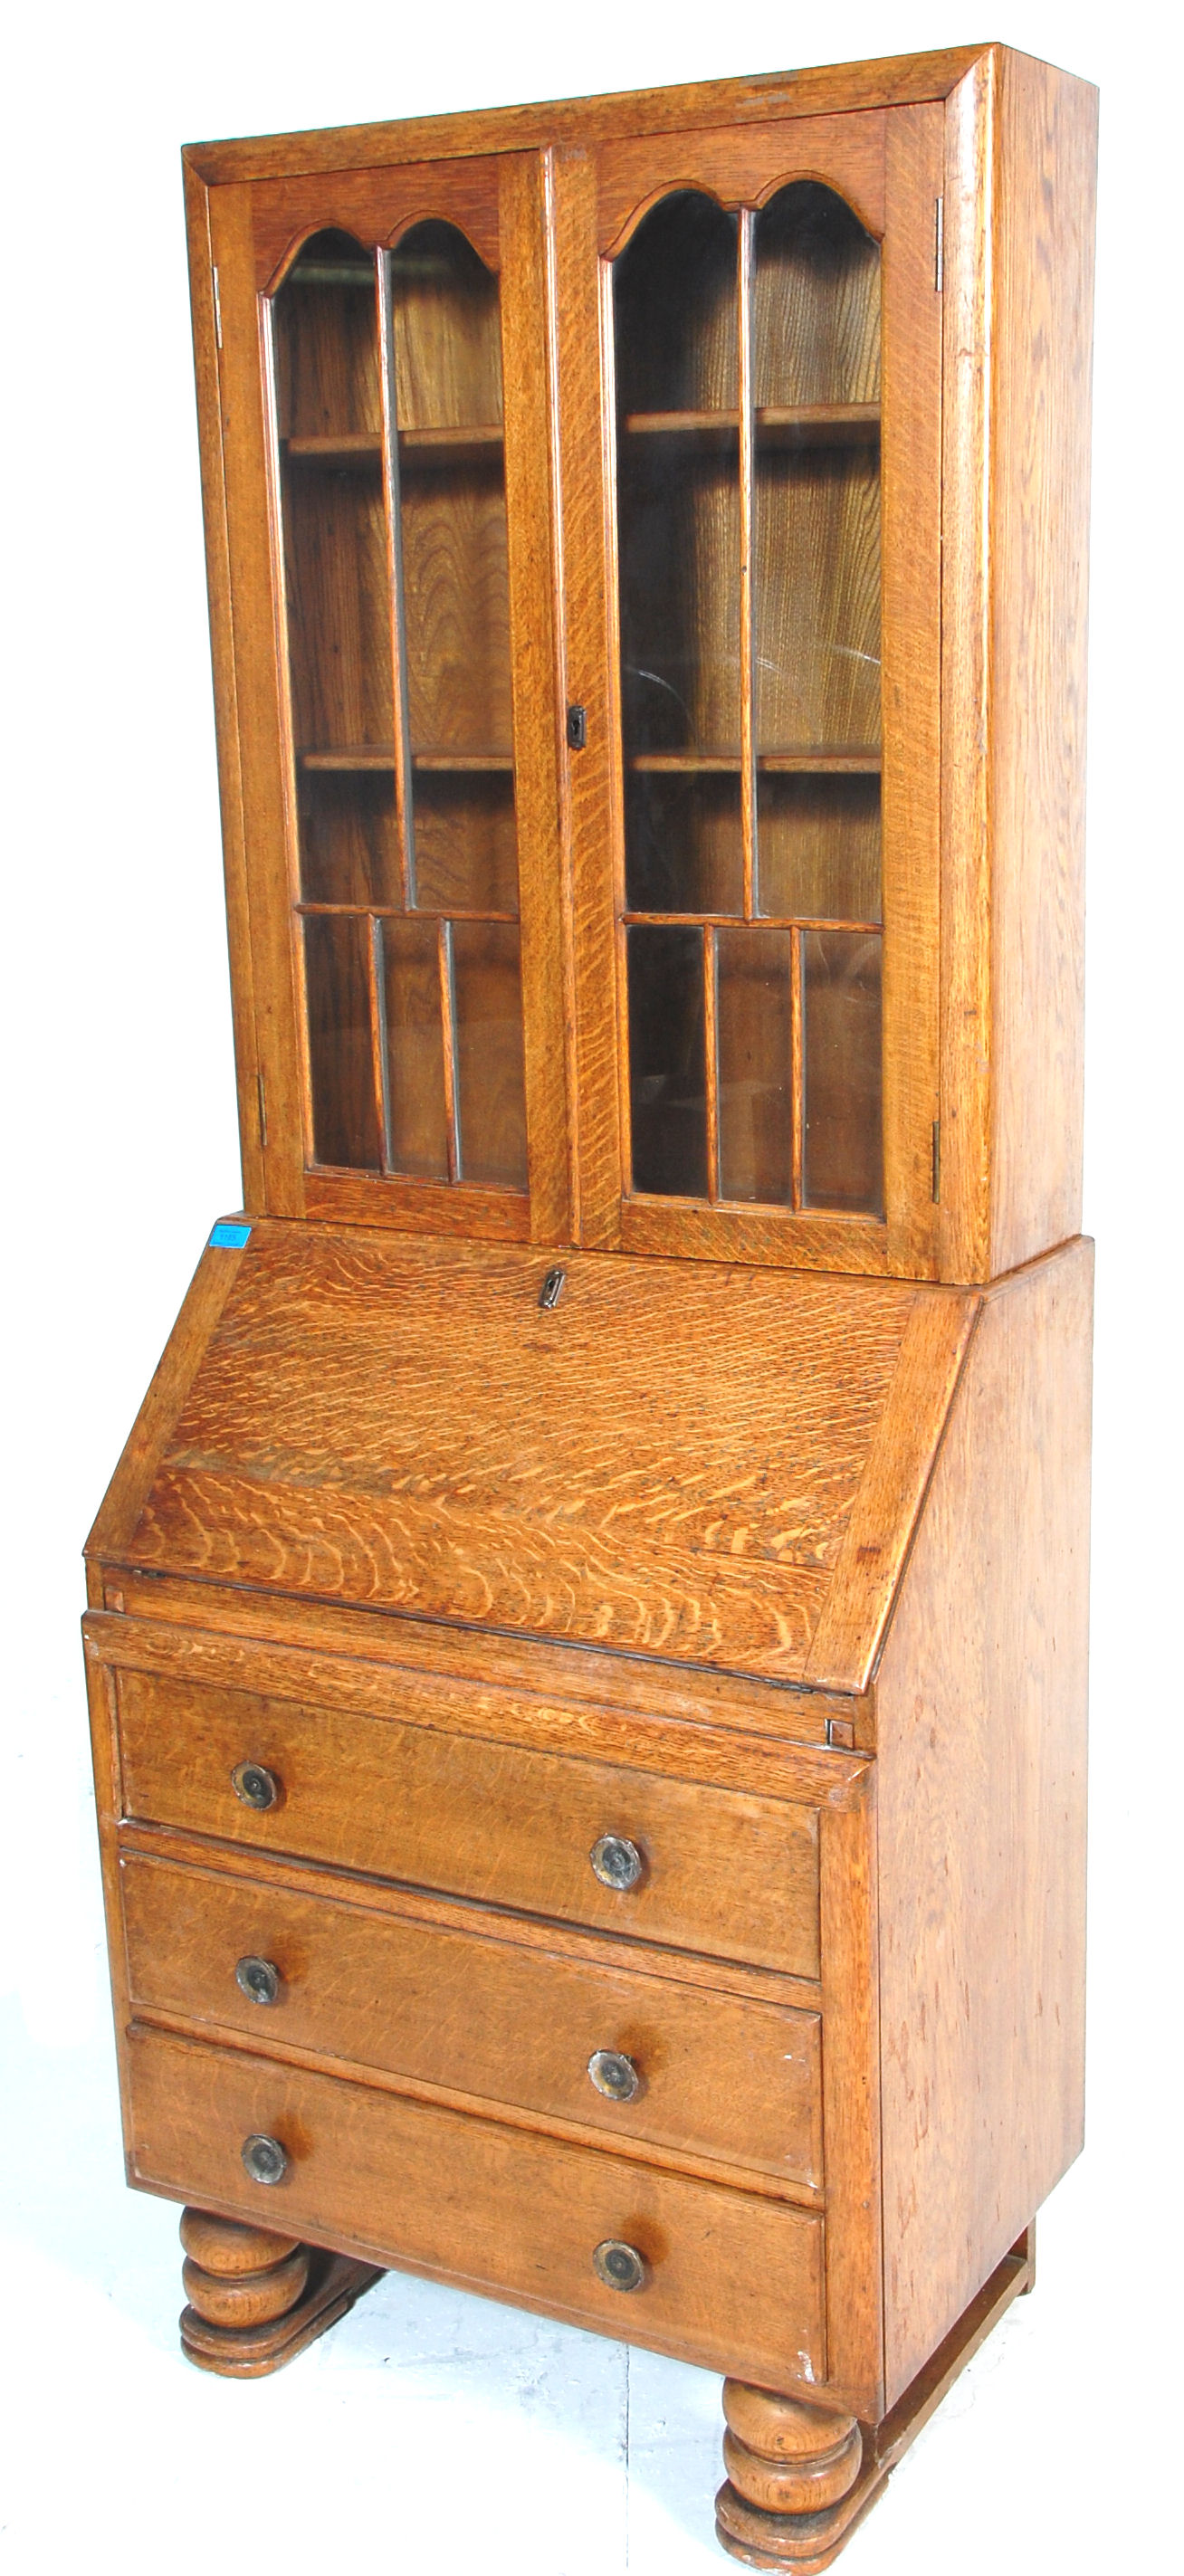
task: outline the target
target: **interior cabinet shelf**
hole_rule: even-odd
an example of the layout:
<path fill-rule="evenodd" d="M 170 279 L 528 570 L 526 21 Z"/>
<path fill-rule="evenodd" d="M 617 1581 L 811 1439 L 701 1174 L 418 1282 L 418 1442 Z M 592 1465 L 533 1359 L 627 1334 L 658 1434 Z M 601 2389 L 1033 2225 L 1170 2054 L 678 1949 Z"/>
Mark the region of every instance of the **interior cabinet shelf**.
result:
<path fill-rule="evenodd" d="M 295 754 L 299 768 L 309 772 L 393 772 L 395 765 L 394 744 L 301 749 Z M 451 774 L 512 774 L 514 764 L 512 751 L 478 751 L 426 750 L 412 752 L 412 767 L 416 772 Z"/>
<path fill-rule="evenodd" d="M 880 751 L 875 748 L 802 748 L 757 753 L 756 760 L 757 771 L 770 775 L 813 774 L 879 774 L 882 764 Z M 742 765 L 740 755 L 708 752 L 682 751 L 674 752 L 641 752 L 627 755 L 626 766 L 631 772 L 663 774 L 693 773 L 704 774 L 739 775 Z"/>
<path fill-rule="evenodd" d="M 428 466 L 498 459 L 505 443 L 501 423 L 453 426 L 404 429 L 398 431 L 399 458 L 402 464 Z M 289 459 L 340 468 L 381 463 L 383 448 L 382 432 L 376 430 L 345 433 L 293 435 L 282 441 L 283 452 Z"/>
<path fill-rule="evenodd" d="M 758 406 L 753 414 L 756 436 L 766 444 L 817 445 L 860 444 L 878 441 L 880 426 L 880 403 L 815 403 L 784 406 Z M 740 416 L 736 410 L 687 410 L 632 412 L 625 417 L 624 428 L 628 437 L 675 436 L 703 444 L 725 446 L 737 440 Z"/>

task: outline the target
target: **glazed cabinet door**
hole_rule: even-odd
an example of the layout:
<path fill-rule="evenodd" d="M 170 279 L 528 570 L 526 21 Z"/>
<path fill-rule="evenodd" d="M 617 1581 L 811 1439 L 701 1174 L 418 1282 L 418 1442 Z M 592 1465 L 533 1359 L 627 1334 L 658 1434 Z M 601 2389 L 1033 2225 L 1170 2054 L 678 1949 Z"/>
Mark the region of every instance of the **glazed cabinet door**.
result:
<path fill-rule="evenodd" d="M 584 1240 L 630 1248 L 932 1275 L 936 1264 L 935 1123 L 938 1113 L 939 606 L 941 306 L 935 257 L 943 114 L 925 107 L 607 144 L 557 158 L 569 697 L 586 704 L 586 748 L 570 756 L 580 1005 L 581 1179 Z M 597 493 L 575 489 L 587 456 L 601 459 Z"/>
<path fill-rule="evenodd" d="M 215 189 L 209 205 L 221 344 L 217 360 L 236 709 L 228 840 L 242 851 L 237 977 L 249 971 L 258 1085 L 244 1097 L 245 1132 L 257 1107 L 264 1205 L 273 1211 L 518 1239 L 566 1232 L 568 1193 L 558 887 L 558 748 L 551 652 L 552 576 L 541 173 L 537 157 L 505 157 Z"/>

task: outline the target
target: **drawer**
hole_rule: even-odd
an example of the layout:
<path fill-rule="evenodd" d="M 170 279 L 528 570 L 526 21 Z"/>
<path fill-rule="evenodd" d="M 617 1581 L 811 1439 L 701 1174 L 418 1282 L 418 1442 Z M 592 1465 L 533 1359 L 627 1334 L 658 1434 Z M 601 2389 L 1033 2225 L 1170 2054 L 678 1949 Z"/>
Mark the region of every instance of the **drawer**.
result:
<path fill-rule="evenodd" d="M 817 1812 L 811 1806 L 685 1783 L 632 1769 L 399 1722 L 396 1699 L 390 1719 L 124 1670 L 118 1682 L 124 1811 L 131 1816 L 578 1923 L 815 1978 L 820 1971 Z M 602 1885 L 591 1864 L 590 1851 L 606 1834 L 633 1841 L 644 1865 L 637 1883 L 625 1889 Z M 243 1762 L 263 1766 L 279 1785 L 275 1804 L 263 1811 L 241 1802 L 231 1776 Z"/>
<path fill-rule="evenodd" d="M 644 2164 L 323 2074 L 133 2026 L 129 2036 L 129 2137 L 134 2179 L 179 2197 L 377 2261 L 416 2269 L 772 2386 L 822 2382 L 826 2375 L 822 2218 L 780 2201 L 649 2168 Z M 646 2263 L 642 2287 L 624 2293 L 602 2283 L 593 2267 L 594 2249 L 614 2238 L 637 2248 Z M 241 2161 L 243 2140 L 260 2134 L 279 2140 L 289 2162 L 280 2182 L 267 2188 L 251 2182 Z"/>
<path fill-rule="evenodd" d="M 809 2185 L 822 2183 L 820 2020 L 816 2014 L 530 1947 L 491 1926 L 491 1937 L 223 1873 L 128 1853 L 121 1871 L 132 2005 L 240 2031 L 264 2049 L 272 2040 L 501 2104 Z M 589 2078 L 589 2061 L 598 2050 L 631 2060 L 639 2090 L 627 2101 L 606 2099 Z M 237 1963 L 259 1957 L 280 1972 L 275 2001 L 253 2002 L 236 1983 Z"/>

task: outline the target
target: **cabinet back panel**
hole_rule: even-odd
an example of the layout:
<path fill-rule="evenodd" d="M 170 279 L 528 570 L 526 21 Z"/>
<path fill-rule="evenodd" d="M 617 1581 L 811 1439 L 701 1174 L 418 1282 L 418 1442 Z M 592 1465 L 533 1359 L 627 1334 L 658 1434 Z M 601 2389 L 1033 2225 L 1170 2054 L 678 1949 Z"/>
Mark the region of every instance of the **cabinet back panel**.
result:
<path fill-rule="evenodd" d="M 405 470 L 401 477 L 403 592 L 411 753 L 446 751 L 511 753 L 512 741 L 505 492 L 498 458 L 493 463 L 417 473 Z"/>
<path fill-rule="evenodd" d="M 387 529 L 378 459 L 369 470 L 337 470 L 307 461 L 289 462 L 285 490 L 286 550 L 293 723 L 297 753 L 305 749 L 391 746 L 394 726 Z"/>

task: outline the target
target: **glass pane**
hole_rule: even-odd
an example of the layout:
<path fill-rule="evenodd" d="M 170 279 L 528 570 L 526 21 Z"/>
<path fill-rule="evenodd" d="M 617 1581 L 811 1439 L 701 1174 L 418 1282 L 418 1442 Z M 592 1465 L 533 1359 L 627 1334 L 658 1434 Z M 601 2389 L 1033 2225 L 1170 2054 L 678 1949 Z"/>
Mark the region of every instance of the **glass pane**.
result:
<path fill-rule="evenodd" d="M 525 1113 L 518 930 L 515 925 L 456 921 L 452 931 L 453 976 L 456 1034 L 456 1082 L 459 1137 L 459 1177 L 465 1181 L 525 1188 L 527 1180 Z"/>
<path fill-rule="evenodd" d="M 445 772 L 419 775 L 415 783 L 415 842 L 417 905 L 429 910 L 518 913 L 518 893 L 513 778 L 508 774 L 467 775 Z"/>
<path fill-rule="evenodd" d="M 447 1182 L 449 1169 L 439 932 L 435 921 L 387 919 L 381 925 L 389 1148 L 389 1164 L 394 1171 Z"/>
<path fill-rule="evenodd" d="M 498 283 L 457 228 L 434 220 L 414 227 L 391 257 L 391 284 L 398 439 L 407 700 L 412 760 L 438 761 L 449 753 L 509 764 L 512 744 L 507 549 Z"/>
<path fill-rule="evenodd" d="M 792 1198 L 792 940 L 789 931 L 723 930 L 718 933 L 717 954 L 720 1192 L 725 1199 L 788 1204 Z"/>
<path fill-rule="evenodd" d="M 828 931 L 803 933 L 804 1104 L 803 1195 L 806 1206 L 880 1215 L 882 1204 L 881 942 L 876 934 Z"/>
<path fill-rule="evenodd" d="M 739 610 L 739 499 L 736 442 L 723 453 L 705 452 L 693 440 L 646 436 L 623 441 L 619 479 L 622 708 L 626 757 L 641 753 L 732 754 L 738 762 L 740 737 Z"/>
<path fill-rule="evenodd" d="M 375 260 L 345 234 L 321 233 L 305 246 L 275 298 L 276 377 L 280 435 L 292 713 L 298 764 L 317 753 L 384 749 L 393 757 L 391 598 L 383 482 Z"/>
<path fill-rule="evenodd" d="M 880 397 L 880 282 L 878 249 L 841 198 L 819 183 L 806 180 L 783 189 L 759 215 L 753 291 L 754 397 L 757 407 L 878 404 Z"/>
<path fill-rule="evenodd" d="M 800 182 L 782 191 L 757 218 L 753 295 L 755 428 L 754 511 L 754 722 L 758 760 L 789 754 L 876 756 L 881 739 L 879 405 L 880 266 L 878 249 L 841 198 L 816 182 Z M 836 846 L 836 882 L 812 908 L 833 919 L 848 910 L 842 886 L 850 853 Z M 833 811 L 840 844 L 849 810 L 839 801 Z M 765 800 L 762 821 L 775 819 L 779 799 Z M 862 916 L 877 917 L 880 904 L 868 904 L 863 888 Z"/>
<path fill-rule="evenodd" d="M 525 1187 L 526 1169 L 499 293 L 497 281 L 454 225 L 419 222 L 389 255 L 328 231 L 306 244 L 274 302 L 274 341 L 315 1154 L 320 1161 L 430 1181 Z"/>
<path fill-rule="evenodd" d="M 695 779 L 684 773 L 637 771 L 626 780 L 627 908 L 633 911 L 741 913 L 743 893 L 743 847 L 739 776 L 716 773 Z"/>
<path fill-rule="evenodd" d="M 630 906 L 635 909 L 739 909 L 742 878 L 740 826 L 739 503 L 737 225 L 711 198 L 680 190 L 651 210 L 616 264 L 614 280 L 619 446 L 618 495 L 623 726 L 627 781 L 626 838 Z"/>
<path fill-rule="evenodd" d="M 627 931 L 632 1165 L 633 1187 L 639 1191 L 705 1197 L 707 1188 L 703 933 L 674 927 L 642 926 Z"/>
<path fill-rule="evenodd" d="M 370 923 L 365 917 L 337 914 L 309 917 L 304 924 L 305 958 L 310 1054 L 314 1157 L 320 1163 L 348 1168 L 377 1169 L 381 1161 L 371 1028 L 370 985 Z"/>
<path fill-rule="evenodd" d="M 303 772 L 297 774 L 302 895 L 306 901 L 363 906 L 397 904 L 400 900 L 398 835 L 392 772 Z"/>
<path fill-rule="evenodd" d="M 417 224 L 401 241 L 391 259 L 391 278 L 397 417 L 400 430 L 483 426 L 500 432 L 503 414 L 498 283 L 465 236 L 447 222 L 433 220 Z"/>
<path fill-rule="evenodd" d="M 880 743 L 880 528 L 878 452 L 869 446 L 772 447 L 758 440 L 754 482 L 755 568 L 754 588 L 755 724 L 758 755 L 807 750 L 836 753 L 872 750 Z"/>
<path fill-rule="evenodd" d="M 621 417 L 655 412 L 736 410 L 738 402 L 737 226 L 714 200 L 696 191 L 679 191 L 663 199 L 645 218 L 616 262 L 614 276 L 617 395 Z"/>
<path fill-rule="evenodd" d="M 785 918 L 878 921 L 881 915 L 880 782 L 876 775 L 762 775 L 758 782 L 759 912 Z"/>

